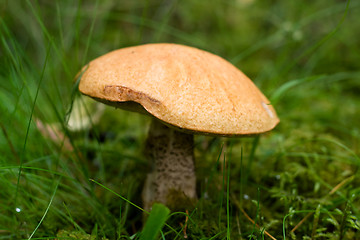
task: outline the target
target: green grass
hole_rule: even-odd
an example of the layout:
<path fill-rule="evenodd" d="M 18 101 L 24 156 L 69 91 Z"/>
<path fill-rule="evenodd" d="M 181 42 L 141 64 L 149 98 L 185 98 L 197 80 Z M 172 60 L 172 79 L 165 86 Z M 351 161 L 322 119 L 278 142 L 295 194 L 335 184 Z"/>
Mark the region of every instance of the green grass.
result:
<path fill-rule="evenodd" d="M 166 219 L 167 214 L 150 216 L 146 225 L 159 227 L 167 220 L 157 239 L 235 239 L 270 239 L 269 234 L 277 239 L 360 239 L 360 123 L 360 41 L 358 37 L 360 5 L 357 1 L 247 1 L 243 0 L 177 1 L 144 0 L 139 1 L 12 1 L 0 0 L 0 239 L 91 239 L 136 239 L 141 236 L 144 214 L 141 209 L 141 191 L 148 165 L 142 153 L 149 117 L 107 107 L 98 121 L 94 118 L 92 123 L 78 132 L 67 128 L 70 109 L 85 109 L 81 122 L 100 107 L 81 97 L 76 88 L 76 75 L 84 64 L 96 57 L 118 48 L 150 42 L 175 42 L 204 49 L 226 58 L 248 75 L 273 103 L 282 122 L 273 131 L 258 138 L 219 138 L 197 135 L 195 151 L 199 202 L 186 212 L 174 212 Z M 158 233 L 149 231 L 149 237 Z"/>

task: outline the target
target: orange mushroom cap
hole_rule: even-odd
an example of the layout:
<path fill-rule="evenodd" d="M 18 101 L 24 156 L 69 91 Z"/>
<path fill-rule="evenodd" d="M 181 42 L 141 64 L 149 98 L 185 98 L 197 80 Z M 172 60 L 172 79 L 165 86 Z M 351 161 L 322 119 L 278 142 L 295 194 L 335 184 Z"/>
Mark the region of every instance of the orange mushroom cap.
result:
<path fill-rule="evenodd" d="M 166 124 L 185 130 L 198 133 L 221 135 L 229 136 L 257 134 L 269 131 L 279 123 L 276 113 L 269 101 L 246 75 L 226 60 L 216 55 L 196 48 L 175 44 L 160 43 L 162 44 L 149 44 L 119 49 L 106 54 L 90 62 L 85 68 L 79 84 L 79 90 L 84 94 L 106 103 L 117 107 L 150 114 Z"/>

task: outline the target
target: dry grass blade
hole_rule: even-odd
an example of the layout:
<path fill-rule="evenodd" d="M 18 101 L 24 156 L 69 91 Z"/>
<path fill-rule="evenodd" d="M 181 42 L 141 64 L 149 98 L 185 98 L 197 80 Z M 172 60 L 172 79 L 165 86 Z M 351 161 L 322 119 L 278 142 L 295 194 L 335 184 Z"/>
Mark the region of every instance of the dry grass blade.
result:
<path fill-rule="evenodd" d="M 338 184 L 330 191 L 328 195 L 332 195 L 333 194 L 343 186 L 349 182 L 350 182 L 356 177 L 353 175 L 345 179 Z"/>
<path fill-rule="evenodd" d="M 334 194 L 337 191 L 343 186 L 348 183 L 350 182 L 354 179 L 354 175 L 343 180 L 338 184 L 329 192 L 327 196 Z M 300 221 L 299 222 L 290 232 L 295 232 L 313 213 L 314 212 L 310 212 Z"/>
<path fill-rule="evenodd" d="M 44 137 L 49 139 L 57 145 L 60 146 L 63 144 L 64 148 L 68 150 L 68 151 L 72 151 L 74 150 L 69 138 L 66 137 L 64 133 L 63 133 L 55 126 L 47 124 L 45 124 L 39 119 L 35 119 L 35 122 L 37 127 L 40 132 Z"/>
<path fill-rule="evenodd" d="M 14 147 L 14 146 L 11 141 L 11 140 L 8 135 L 7 132 L 7 131 L 4 125 L 0 122 L 0 125 L 4 135 L 8 143 L 10 149 L 14 156 L 18 162 L 19 164 L 20 162 L 20 158 Z"/>
<path fill-rule="evenodd" d="M 294 232 L 308 219 L 313 213 L 314 212 L 309 212 L 297 225 L 289 232 Z"/>
<path fill-rule="evenodd" d="M 250 217 L 241 206 L 239 202 L 238 202 L 234 196 L 231 196 L 231 200 L 234 202 L 237 207 L 251 223 L 255 224 L 256 227 L 260 229 L 262 228 L 257 224 L 256 224 L 254 220 L 250 218 Z M 265 230 L 264 231 L 265 235 L 266 235 L 272 239 L 275 240 L 277 239 L 274 237 L 269 233 Z"/>

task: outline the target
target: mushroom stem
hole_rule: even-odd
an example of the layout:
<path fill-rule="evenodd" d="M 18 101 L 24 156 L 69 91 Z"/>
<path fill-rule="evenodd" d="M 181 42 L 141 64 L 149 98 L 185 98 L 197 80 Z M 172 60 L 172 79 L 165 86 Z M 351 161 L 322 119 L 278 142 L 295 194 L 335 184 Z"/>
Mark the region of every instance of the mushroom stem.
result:
<path fill-rule="evenodd" d="M 194 141 L 193 135 L 181 132 L 168 127 L 157 120 L 153 119 L 150 127 L 146 145 L 145 153 L 152 163 L 152 171 L 147 176 L 143 192 L 143 196 L 144 208 L 149 210 L 154 202 L 159 202 L 164 204 L 171 208 L 183 205 L 196 198 L 196 181 L 193 149 Z"/>

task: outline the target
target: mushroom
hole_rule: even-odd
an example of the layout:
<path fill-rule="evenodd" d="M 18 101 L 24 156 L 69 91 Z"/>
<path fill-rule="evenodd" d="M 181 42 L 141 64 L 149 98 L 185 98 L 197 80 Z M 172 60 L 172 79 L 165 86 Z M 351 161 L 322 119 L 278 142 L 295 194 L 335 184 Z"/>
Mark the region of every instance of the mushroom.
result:
<path fill-rule="evenodd" d="M 217 55 L 195 48 L 177 44 L 160 43 L 129 47 L 113 51 L 97 58 L 84 67 L 79 86 L 80 92 L 99 101 L 117 108 L 143 113 L 152 116 L 152 120 L 145 148 L 149 159 L 152 163 L 152 170 L 147 176 L 143 191 L 143 203 L 145 209 L 150 209 L 154 201 L 169 205 L 172 198 L 196 199 L 196 181 L 193 150 L 194 143 L 192 134 L 200 134 L 228 136 L 254 135 L 269 131 L 277 125 L 279 120 L 274 109 L 268 100 L 247 76 L 230 63 Z"/>

